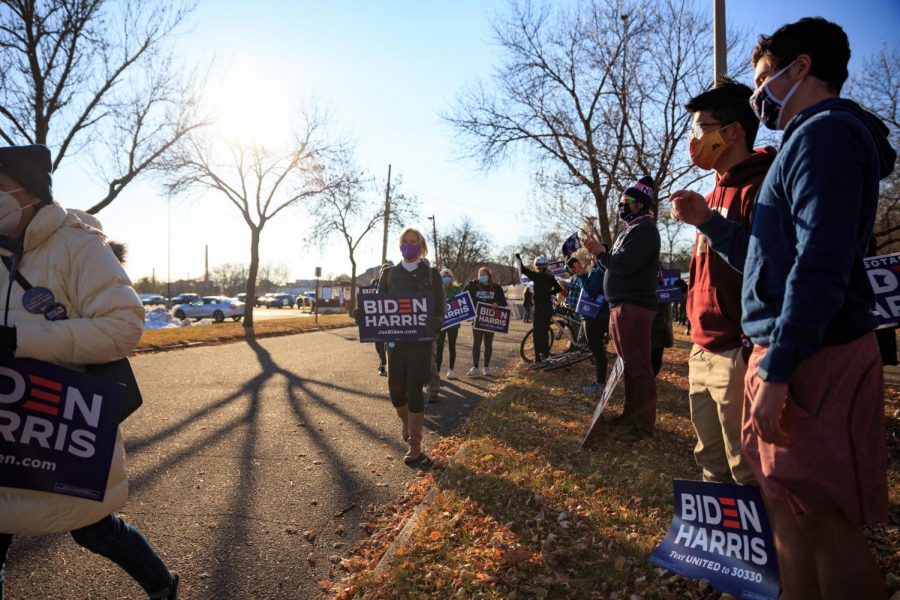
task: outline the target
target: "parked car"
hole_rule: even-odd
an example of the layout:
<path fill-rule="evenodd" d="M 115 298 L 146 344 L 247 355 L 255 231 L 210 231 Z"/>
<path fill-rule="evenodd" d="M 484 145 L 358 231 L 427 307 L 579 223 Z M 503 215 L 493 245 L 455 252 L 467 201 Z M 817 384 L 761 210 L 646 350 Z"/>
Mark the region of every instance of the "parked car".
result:
<path fill-rule="evenodd" d="M 235 299 L 245 304 L 246 304 L 246 293 L 238 293 L 235 297 Z"/>
<path fill-rule="evenodd" d="M 274 294 L 265 299 L 265 306 L 268 308 L 276 307 L 277 308 L 292 308 L 294 305 L 294 297 L 290 294 L 280 293 L 282 294 Z"/>
<path fill-rule="evenodd" d="M 258 307 L 267 306 L 267 303 L 270 297 L 274 295 L 273 293 L 267 293 L 262 296 L 257 296 L 255 300 L 255 305 L 258 309 Z"/>
<path fill-rule="evenodd" d="M 170 299 L 173 305 L 184 304 L 188 304 L 200 298 L 199 294 L 193 293 L 181 293 Z"/>
<path fill-rule="evenodd" d="M 164 305 L 167 301 L 166 297 L 156 294 L 138 294 L 141 300 L 143 305 L 147 306 L 154 305 Z"/>
<path fill-rule="evenodd" d="M 236 300 L 220 296 L 207 296 L 193 301 L 188 304 L 180 304 L 173 307 L 173 316 L 180 320 L 187 318 L 194 319 L 198 321 L 204 318 L 211 318 L 217 322 L 221 322 L 230 317 L 234 321 L 239 321 L 244 315 L 244 304 Z"/>

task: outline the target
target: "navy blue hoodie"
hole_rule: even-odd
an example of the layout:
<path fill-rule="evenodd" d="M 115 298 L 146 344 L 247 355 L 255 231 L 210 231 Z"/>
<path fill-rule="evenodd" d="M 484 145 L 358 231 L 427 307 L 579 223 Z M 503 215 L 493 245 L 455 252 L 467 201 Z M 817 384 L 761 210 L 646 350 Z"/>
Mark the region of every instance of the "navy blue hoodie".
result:
<path fill-rule="evenodd" d="M 786 126 L 781 148 L 762 185 L 755 209 L 748 245 L 743 244 L 744 232 L 715 217 L 700 230 L 707 234 L 713 248 L 744 274 L 742 293 L 742 329 L 754 343 L 770 346 L 760 366 L 760 377 L 773 382 L 789 382 L 800 363 L 823 347 L 850 342 L 875 328 L 874 295 L 862 262 L 873 233 L 880 181 L 893 171 L 896 153 L 887 140 L 887 127 L 876 117 L 848 100 L 833 97 L 800 111 Z"/>

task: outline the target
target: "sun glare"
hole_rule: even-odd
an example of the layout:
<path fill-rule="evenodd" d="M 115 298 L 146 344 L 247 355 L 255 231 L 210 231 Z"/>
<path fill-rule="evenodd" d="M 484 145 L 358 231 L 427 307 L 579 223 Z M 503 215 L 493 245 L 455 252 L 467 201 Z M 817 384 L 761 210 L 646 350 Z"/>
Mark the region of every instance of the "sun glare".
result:
<path fill-rule="evenodd" d="M 290 128 L 289 123 L 292 111 L 289 98 L 290 94 L 283 85 L 277 85 L 275 77 L 252 69 L 245 65 L 231 67 L 226 74 L 207 88 L 206 102 L 209 113 L 214 121 L 213 127 L 218 135 L 230 141 L 246 144 L 269 144 L 281 142 Z"/>

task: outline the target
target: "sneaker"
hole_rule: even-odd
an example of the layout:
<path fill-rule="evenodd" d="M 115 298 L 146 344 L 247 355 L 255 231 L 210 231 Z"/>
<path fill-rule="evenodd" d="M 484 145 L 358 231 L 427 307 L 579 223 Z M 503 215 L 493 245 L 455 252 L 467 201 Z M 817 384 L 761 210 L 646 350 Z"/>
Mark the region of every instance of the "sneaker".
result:
<path fill-rule="evenodd" d="M 486 366 L 482 368 L 482 374 L 485 378 L 486 377 L 490 376 L 492 373 L 490 367 Z"/>
<path fill-rule="evenodd" d="M 594 394 L 601 391 L 605 388 L 605 382 L 596 382 L 592 384 L 583 387 L 583 392 L 587 394 Z"/>
<path fill-rule="evenodd" d="M 472 377 L 479 375 L 478 368 L 474 366 L 467 371 L 467 376 Z"/>
<path fill-rule="evenodd" d="M 387 374 L 386 369 L 384 365 L 382 365 L 378 367 L 378 374 L 381 376 L 386 376 Z"/>
<path fill-rule="evenodd" d="M 450 370 L 448 370 L 446 375 L 446 379 L 450 380 L 451 379 L 457 379 L 457 377 L 455 373 L 451 368 Z"/>

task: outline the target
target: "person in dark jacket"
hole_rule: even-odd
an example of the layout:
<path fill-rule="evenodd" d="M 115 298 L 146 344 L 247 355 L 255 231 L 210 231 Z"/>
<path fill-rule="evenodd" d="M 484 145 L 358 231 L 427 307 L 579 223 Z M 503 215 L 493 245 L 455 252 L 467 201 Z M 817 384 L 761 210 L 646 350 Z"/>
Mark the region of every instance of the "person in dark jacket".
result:
<path fill-rule="evenodd" d="M 632 426 L 632 431 L 617 439 L 624 442 L 634 442 L 653 434 L 655 429 L 657 406 L 657 394 L 650 349 L 651 325 L 656 313 L 660 236 L 651 212 L 654 184 L 651 176 L 644 176 L 623 192 L 619 205 L 619 215 L 627 223 L 619 232 L 610 252 L 596 238 L 588 237 L 584 245 L 596 258 L 597 263 L 604 271 L 604 293 L 610 308 L 610 336 L 619 355 L 624 360 L 625 405 L 619 423 Z"/>
<path fill-rule="evenodd" d="M 494 281 L 492 273 L 488 267 L 484 266 L 478 269 L 477 278 L 469 282 L 463 290 L 470 293 L 475 304 L 482 303 L 505 307 L 507 303 L 502 287 Z M 473 328 L 473 346 L 472 351 L 473 367 L 468 371 L 467 376 L 478 376 L 478 367 L 482 342 L 484 346 L 484 365 L 480 373 L 486 377 L 490 375 L 490 363 L 492 355 L 492 348 L 494 333 Z"/>
<path fill-rule="evenodd" d="M 386 368 L 387 362 L 386 351 L 384 342 L 375 342 L 374 345 L 379 359 L 378 374 L 381 376 L 387 376 Z M 372 281 L 371 285 L 377 288 L 380 277 L 375 277 Z M 391 263 L 385 263 L 382 267 L 382 273 L 391 266 Z"/>
<path fill-rule="evenodd" d="M 528 323 L 532 321 L 532 313 L 534 305 L 533 294 L 531 287 L 525 287 L 523 294 L 523 322 Z"/>
<path fill-rule="evenodd" d="M 839 26 L 820 18 L 806 18 L 779 28 L 772 36 L 761 36 L 753 54 L 757 89 L 750 101 L 761 122 L 770 129 L 784 129 L 781 148 L 760 188 L 749 237 L 741 226 L 713 212 L 700 228 L 713 248 L 743 272 L 741 328 L 754 344 L 746 375 L 742 447 L 765 497 L 776 543 L 784 597 L 887 598 L 883 578 L 869 550 L 862 526 L 888 520 L 883 371 L 875 335 L 874 294 L 862 262 L 873 233 L 880 180 L 892 172 L 896 158 L 883 122 L 854 103 L 839 97 L 850 56 L 848 37 Z"/>
<path fill-rule="evenodd" d="M 441 331 L 436 342 L 436 369 L 439 374 L 443 360 L 443 350 L 446 340 L 448 348 L 449 367 L 445 377 L 449 380 L 457 378 L 454 369 L 456 358 L 456 343 L 458 334 L 461 326 L 458 324 Z M 445 297 L 447 301 L 462 293 L 462 288 L 455 280 L 453 272 L 447 268 L 441 269 L 442 284 L 444 288 Z"/>
<path fill-rule="evenodd" d="M 746 357 L 740 321 L 741 311 L 740 305 L 742 276 L 715 252 L 710 250 L 706 236 L 698 231 L 691 260 L 687 307 L 692 343 L 689 361 L 689 395 L 692 421 L 697 437 L 694 454 L 704 480 L 743 484 L 756 483 L 752 471 L 741 451 L 741 428 L 746 368 Z M 763 180 L 775 157 L 774 148 L 752 149 L 759 123 L 749 104 L 752 89 L 727 79 L 687 102 L 686 109 L 692 113 L 693 124 L 690 136 L 691 158 L 699 168 L 715 170 L 715 186 L 705 200 L 694 192 L 679 194 L 672 212 L 674 218 L 680 218 L 679 208 L 690 199 L 707 217 L 715 212 L 749 232 L 754 202 Z"/>
<path fill-rule="evenodd" d="M 534 260 L 535 271 L 524 266 L 519 254 L 515 254 L 519 266 L 520 272 L 533 282 L 534 322 L 533 328 L 534 332 L 533 336 L 536 362 L 541 362 L 549 353 L 549 330 L 553 307 L 553 297 L 559 293 L 562 289 L 555 277 L 547 272 L 548 264 L 548 259 L 542 255 Z"/>
<path fill-rule="evenodd" d="M 404 458 L 406 464 L 417 464 L 426 458 L 421 449 L 424 425 L 424 407 L 423 386 L 430 381 L 433 356 L 433 341 L 423 342 L 387 342 L 388 366 L 388 384 L 391 401 L 402 424 L 402 435 L 409 445 L 409 449 Z M 400 249 L 403 259 L 399 264 L 384 271 L 379 279 L 379 293 L 398 293 L 414 291 L 430 291 L 432 295 L 431 312 L 428 318 L 428 327 L 435 335 L 440 329 L 445 309 L 445 300 L 440 274 L 424 260 L 427 250 L 426 240 L 417 229 L 407 227 L 400 235 Z"/>
<path fill-rule="evenodd" d="M 651 363 L 654 375 L 658 376 L 663 363 L 664 349 L 671 348 L 674 344 L 673 321 L 672 311 L 673 305 L 670 303 L 665 303 L 659 302 L 651 327 Z"/>

